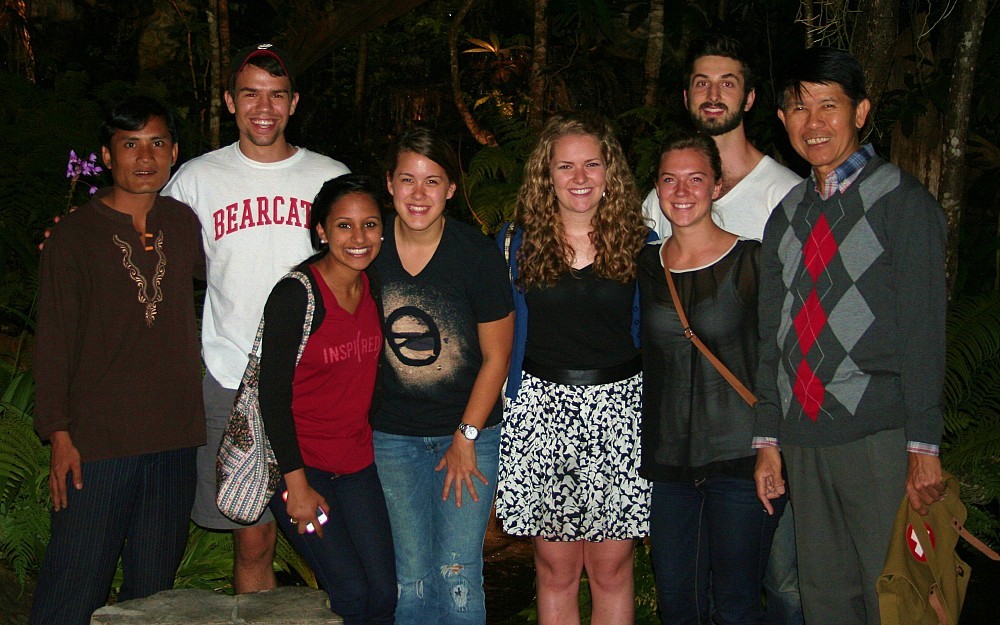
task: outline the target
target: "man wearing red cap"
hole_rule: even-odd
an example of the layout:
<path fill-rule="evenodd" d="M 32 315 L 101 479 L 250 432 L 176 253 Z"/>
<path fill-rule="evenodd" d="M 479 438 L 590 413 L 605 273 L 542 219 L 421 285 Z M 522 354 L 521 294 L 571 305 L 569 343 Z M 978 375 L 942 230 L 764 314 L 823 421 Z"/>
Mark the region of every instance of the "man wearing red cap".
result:
<path fill-rule="evenodd" d="M 342 163 L 287 143 L 284 130 L 299 101 L 287 55 L 269 43 L 243 49 L 235 56 L 225 102 L 239 129 L 239 141 L 184 163 L 162 192 L 191 206 L 199 218 L 208 265 L 207 288 L 202 328 L 202 342 L 206 373 L 203 383 L 208 443 L 198 451 L 198 487 L 192 518 L 199 526 L 234 531 L 234 586 L 237 593 L 265 590 L 276 586 L 272 565 L 276 532 L 273 517 L 268 509 L 255 525 L 245 526 L 225 518 L 216 507 L 215 457 L 267 296 L 279 277 L 313 253 L 308 230 L 312 199 L 326 180 L 349 172 Z"/>

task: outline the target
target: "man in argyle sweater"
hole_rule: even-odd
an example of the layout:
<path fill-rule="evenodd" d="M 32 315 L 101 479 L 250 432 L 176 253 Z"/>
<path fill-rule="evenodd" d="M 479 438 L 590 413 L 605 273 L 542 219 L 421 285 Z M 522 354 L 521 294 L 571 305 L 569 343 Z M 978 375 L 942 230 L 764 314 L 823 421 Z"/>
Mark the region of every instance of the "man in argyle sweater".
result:
<path fill-rule="evenodd" d="M 766 224 L 761 257 L 760 329 L 761 337 L 756 432 L 758 495 L 766 509 L 785 489 L 780 468 L 784 459 L 794 505 L 802 605 L 809 625 L 880 624 L 875 582 L 882 569 L 893 521 L 904 492 L 915 509 L 926 514 L 926 506 L 944 495 L 938 453 L 942 426 L 941 397 L 944 368 L 946 291 L 944 271 L 945 217 L 936 200 L 912 177 L 875 155 L 872 145 L 860 146 L 859 135 L 870 108 L 860 64 L 845 51 L 813 47 L 796 59 L 779 91 L 779 114 L 794 149 L 813 166 L 812 175 L 789 192 Z"/>

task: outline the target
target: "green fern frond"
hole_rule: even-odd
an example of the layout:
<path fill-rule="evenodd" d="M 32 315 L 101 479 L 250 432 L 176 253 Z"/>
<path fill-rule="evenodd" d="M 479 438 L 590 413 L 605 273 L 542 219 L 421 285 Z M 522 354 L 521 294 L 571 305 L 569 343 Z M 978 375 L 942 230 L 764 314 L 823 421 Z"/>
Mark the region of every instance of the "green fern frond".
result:
<path fill-rule="evenodd" d="M 13 411 L 22 418 L 28 420 L 30 425 L 30 414 L 34 404 L 34 384 L 30 372 L 22 371 L 13 374 L 8 378 L 6 387 L 0 397 L 0 415 L 6 414 L 7 411 Z"/>
<path fill-rule="evenodd" d="M 10 506 L 21 491 L 26 483 L 38 476 L 40 471 L 48 472 L 47 464 L 43 467 L 39 466 L 40 456 L 34 448 L 39 445 L 37 437 L 9 419 L 2 419 L 0 423 L 0 507 Z"/>
<path fill-rule="evenodd" d="M 953 303 L 949 311 L 948 326 L 948 340 L 946 356 L 946 371 L 944 387 L 944 401 L 946 405 L 957 406 L 972 393 L 978 371 L 991 361 L 1000 359 L 1000 295 L 994 294 L 963 299 Z"/>
<path fill-rule="evenodd" d="M 232 594 L 233 553 L 232 532 L 219 532 L 206 530 L 191 523 L 189 529 L 189 536 L 186 549 L 175 578 L 174 588 L 192 588 Z"/>
<path fill-rule="evenodd" d="M 494 124 L 498 147 L 484 147 L 471 158 L 463 180 L 470 206 L 485 231 L 490 234 L 495 233 L 503 223 L 513 217 L 517 193 L 523 179 L 524 165 L 536 141 L 535 133 L 522 121 L 513 117 L 507 118 L 499 117 Z"/>
<path fill-rule="evenodd" d="M 948 466 L 955 469 L 981 462 L 985 459 L 1000 459 L 1000 414 L 994 414 L 989 416 L 978 419 L 969 426 L 948 439 L 945 455 Z"/>
<path fill-rule="evenodd" d="M 472 205 L 476 207 L 476 214 L 488 234 L 496 233 L 502 224 L 512 219 L 516 203 L 518 186 L 511 183 L 483 183 L 476 187 L 469 195 Z"/>
<path fill-rule="evenodd" d="M 47 506 L 47 486 L 40 492 L 39 483 L 46 483 L 49 469 L 49 451 L 34 434 L 30 413 L 34 400 L 32 379 L 28 372 L 20 372 L 11 377 L 0 399 L 0 509 L 12 506 L 14 501 L 23 494 L 43 506 Z"/>
<path fill-rule="evenodd" d="M 961 482 L 963 499 L 969 512 L 968 528 L 995 547 L 1000 536 L 1000 521 L 996 513 L 996 503 L 1000 498 L 1000 294 L 992 293 L 954 302 L 949 310 L 946 361 L 943 401 L 945 433 L 942 445 L 942 462 Z"/>
<path fill-rule="evenodd" d="M 10 565 L 23 586 L 26 575 L 36 573 L 50 535 L 50 516 L 47 508 L 37 504 L 28 497 L 21 497 L 10 506 L 0 507 L 0 559 Z"/>

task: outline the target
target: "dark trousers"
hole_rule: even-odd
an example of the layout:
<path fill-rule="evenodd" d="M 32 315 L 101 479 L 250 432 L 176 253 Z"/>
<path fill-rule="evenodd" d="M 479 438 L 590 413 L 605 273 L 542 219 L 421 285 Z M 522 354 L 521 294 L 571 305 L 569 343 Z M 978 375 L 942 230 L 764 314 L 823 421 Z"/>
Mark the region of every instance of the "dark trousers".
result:
<path fill-rule="evenodd" d="M 880 615 L 876 584 L 883 568 L 894 520 L 905 491 L 908 463 L 905 432 L 898 429 L 879 432 L 856 441 L 829 447 L 805 447 L 783 446 L 794 507 L 801 599 L 807 625 L 880 625 Z"/>
<path fill-rule="evenodd" d="M 38 579 L 30 620 L 32 625 L 87 625 L 93 612 L 105 604 L 119 558 L 123 561 L 123 583 L 118 597 L 120 601 L 144 597 L 172 588 L 176 571 L 185 550 L 195 483 L 195 447 L 107 460 L 82 463 L 83 490 L 76 490 L 67 475 L 68 507 L 51 515 L 51 536 Z"/>
<path fill-rule="evenodd" d="M 783 511 L 771 543 L 770 554 L 763 582 L 767 603 L 764 621 L 765 625 L 804 625 L 804 620 L 799 589 L 797 557 L 795 542 L 794 515 L 792 506 L 789 500 Z"/>
<path fill-rule="evenodd" d="M 277 522 L 295 549 L 306 561 L 315 574 L 320 585 L 328 594 L 332 610 L 343 618 L 345 625 L 392 625 L 396 606 L 397 590 L 393 544 L 387 509 L 375 463 L 355 473 L 338 475 L 307 467 L 305 471 L 310 486 L 325 498 L 329 506 L 328 522 L 323 526 L 323 539 L 314 534 L 298 534 L 298 526 L 292 524 L 281 496 L 286 486 L 283 479 L 270 504 Z"/>
<path fill-rule="evenodd" d="M 784 504 L 784 497 L 774 501 L 775 515 L 769 516 L 757 498 L 754 480 L 723 476 L 717 476 L 694 482 L 653 482 L 650 525 L 651 553 L 657 589 L 661 622 L 670 625 L 718 623 L 728 625 L 757 625 L 763 620 L 762 581 L 772 537 Z"/>

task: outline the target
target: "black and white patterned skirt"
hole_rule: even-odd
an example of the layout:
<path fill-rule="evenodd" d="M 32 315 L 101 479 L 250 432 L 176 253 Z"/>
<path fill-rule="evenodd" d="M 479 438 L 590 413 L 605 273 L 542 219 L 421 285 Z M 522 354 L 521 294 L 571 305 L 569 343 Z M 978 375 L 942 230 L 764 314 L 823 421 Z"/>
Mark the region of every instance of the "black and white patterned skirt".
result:
<path fill-rule="evenodd" d="M 627 539 L 647 536 L 649 527 L 650 483 L 638 476 L 640 450 L 641 374 L 618 382 L 588 386 L 565 385 L 546 381 L 525 373 L 517 398 L 506 409 L 500 449 L 500 468 L 496 510 L 506 532 L 515 535 L 539 536 L 551 540 L 581 540 Z"/>

